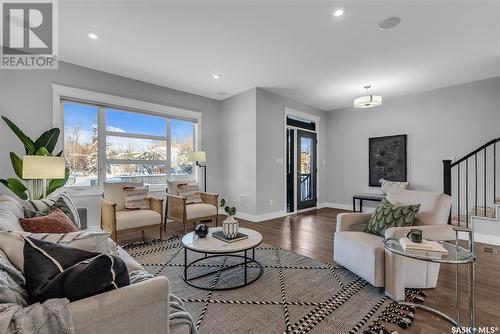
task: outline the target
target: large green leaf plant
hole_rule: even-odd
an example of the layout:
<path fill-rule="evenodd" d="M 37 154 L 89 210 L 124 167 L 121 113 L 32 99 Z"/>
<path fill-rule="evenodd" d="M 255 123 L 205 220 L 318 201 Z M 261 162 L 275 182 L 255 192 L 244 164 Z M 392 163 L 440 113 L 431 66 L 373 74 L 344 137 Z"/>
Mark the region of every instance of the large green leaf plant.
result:
<path fill-rule="evenodd" d="M 46 131 L 37 139 L 34 141 L 26 135 L 10 120 L 6 117 L 2 116 L 2 119 L 20 140 L 23 144 L 25 148 L 25 155 L 32 155 L 53 156 L 53 150 L 55 149 L 60 133 L 60 128 L 53 128 Z M 15 173 L 18 178 L 14 178 L 0 179 L 0 182 L 8 188 L 19 197 L 25 200 L 29 198 L 27 184 L 27 180 L 22 179 L 23 160 L 13 152 L 9 152 L 10 158 Z M 49 181 L 47 187 L 47 196 L 59 188 L 65 185 L 69 177 L 69 169 L 66 167 L 64 179 L 54 179 Z M 64 151 L 60 151 L 56 156 L 61 156 Z"/>

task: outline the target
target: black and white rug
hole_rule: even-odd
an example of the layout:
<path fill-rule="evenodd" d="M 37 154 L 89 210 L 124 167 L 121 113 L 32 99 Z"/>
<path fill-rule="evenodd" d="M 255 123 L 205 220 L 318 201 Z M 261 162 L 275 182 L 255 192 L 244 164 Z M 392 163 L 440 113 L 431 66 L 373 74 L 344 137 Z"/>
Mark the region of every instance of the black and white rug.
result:
<path fill-rule="evenodd" d="M 245 287 L 227 291 L 209 291 L 193 288 L 183 281 L 184 252 L 179 238 L 172 238 L 166 241 L 156 241 L 149 243 L 132 244 L 124 247 L 145 269 L 154 275 L 162 275 L 169 278 L 171 293 L 181 298 L 195 321 L 200 333 L 362 333 L 369 328 L 374 333 L 379 333 L 377 326 L 382 326 L 387 330 L 401 332 L 407 324 L 411 325 L 415 311 L 399 307 L 388 298 L 384 296 L 383 289 L 375 288 L 362 279 L 343 268 L 320 262 L 264 243 L 256 249 L 255 256 L 265 269 L 262 276 L 255 282 Z M 238 267 L 200 279 L 213 286 L 222 286 L 242 278 L 243 267 Z M 200 273 L 230 265 L 233 260 L 222 257 L 195 266 L 190 274 Z M 257 267 L 253 264 L 249 270 L 249 277 L 257 274 Z M 407 291 L 409 297 L 418 297 L 418 291 Z M 193 253 L 188 254 L 190 260 L 200 256 Z"/>

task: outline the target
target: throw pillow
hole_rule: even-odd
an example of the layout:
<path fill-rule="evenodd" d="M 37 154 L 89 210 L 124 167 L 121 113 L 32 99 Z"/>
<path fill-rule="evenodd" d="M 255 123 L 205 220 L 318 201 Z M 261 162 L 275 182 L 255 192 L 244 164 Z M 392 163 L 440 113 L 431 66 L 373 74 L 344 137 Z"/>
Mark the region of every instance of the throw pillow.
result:
<path fill-rule="evenodd" d="M 125 210 L 133 210 L 150 209 L 149 189 L 148 186 L 144 186 L 140 187 L 124 187 L 123 189 L 125 196 Z"/>
<path fill-rule="evenodd" d="M 409 188 L 409 182 L 403 182 L 391 181 L 383 179 L 380 179 L 381 189 L 384 194 L 387 194 L 391 192 L 401 190 L 405 190 Z"/>
<path fill-rule="evenodd" d="M 404 206 L 395 206 L 386 199 L 383 199 L 379 205 L 377 206 L 368 223 L 364 231 L 384 237 L 386 228 L 397 227 L 412 226 L 414 223 L 421 204 Z"/>
<path fill-rule="evenodd" d="M 41 302 L 54 298 L 68 298 L 71 302 L 125 286 L 130 285 L 129 277 L 126 265 L 119 257 L 81 250 L 50 242 L 25 237 L 24 254 L 25 259 L 24 266 L 24 271 L 29 298 L 32 303 Z"/>
<path fill-rule="evenodd" d="M 180 197 L 186 197 L 186 204 L 204 203 L 203 202 L 203 201 L 200 194 L 201 191 L 198 184 L 194 183 L 183 183 L 177 185 L 178 192 Z"/>
<path fill-rule="evenodd" d="M 22 227 L 19 223 L 18 217 L 11 211 L 6 209 L 1 209 L 0 207 L 0 231 L 8 231 L 12 230 L 17 231 L 22 231 Z"/>
<path fill-rule="evenodd" d="M 35 233 L 60 233 L 77 232 L 78 228 L 74 225 L 67 215 L 63 213 L 60 209 L 55 209 L 54 211 L 46 215 L 38 217 L 30 218 L 21 218 L 19 221 L 24 230 L 25 231 Z"/>
<path fill-rule="evenodd" d="M 81 229 L 81 224 L 79 214 L 76 206 L 70 197 L 67 194 L 63 193 L 57 196 L 41 200 L 31 200 L 25 201 L 24 206 L 24 214 L 25 218 L 32 218 L 38 215 L 45 215 L 50 213 L 58 208 L 65 213 L 78 229 Z"/>
<path fill-rule="evenodd" d="M 15 231 L 7 232 L 0 232 L 0 248 L 5 254 L 11 263 L 19 270 L 23 270 L 24 263 L 23 250 L 25 241 L 23 237 L 30 237 L 35 239 L 57 243 L 79 249 L 112 255 L 118 255 L 118 249 L 116 244 L 109 237 L 109 233 L 102 231 L 83 230 L 83 231 L 74 232 L 63 234 L 52 234 L 44 233 L 38 234 L 26 232 L 19 232 Z"/>

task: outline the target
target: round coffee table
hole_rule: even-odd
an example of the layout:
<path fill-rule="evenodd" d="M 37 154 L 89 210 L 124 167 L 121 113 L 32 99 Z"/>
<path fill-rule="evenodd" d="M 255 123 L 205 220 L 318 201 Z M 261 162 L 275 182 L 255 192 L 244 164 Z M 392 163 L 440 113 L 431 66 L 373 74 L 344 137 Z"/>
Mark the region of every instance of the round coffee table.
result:
<path fill-rule="evenodd" d="M 248 236 L 247 239 L 231 242 L 222 241 L 212 236 L 212 233 L 223 230 L 220 226 L 213 228 L 209 228 L 208 235 L 204 238 L 200 238 L 193 232 L 186 234 L 182 239 L 182 244 L 184 248 L 184 268 L 182 276 L 185 282 L 191 286 L 201 289 L 221 291 L 224 290 L 230 290 L 246 286 L 254 282 L 262 275 L 263 269 L 262 265 L 255 259 L 255 248 L 262 243 L 262 236 L 259 232 L 246 228 L 240 228 L 239 232 Z M 232 269 L 237 267 L 243 267 L 243 274 L 242 283 L 229 286 L 216 287 L 215 284 L 206 285 L 198 284 L 196 281 L 203 277 L 219 275 L 224 271 Z M 222 258 L 220 257 L 229 258 L 242 259 L 238 263 L 229 265 L 217 265 L 209 264 L 216 258 Z M 188 277 L 188 269 L 193 268 L 195 265 L 201 268 L 205 265 L 207 268 L 218 267 L 217 269 L 204 272 Z M 257 274 L 251 278 L 248 277 L 248 265 L 252 263 L 256 264 L 258 270 Z M 204 254 L 205 255 L 190 262 L 188 260 L 188 251 Z M 251 257 L 247 256 L 249 251 L 251 251 Z M 245 254 L 243 255 L 234 254 L 240 252 Z"/>

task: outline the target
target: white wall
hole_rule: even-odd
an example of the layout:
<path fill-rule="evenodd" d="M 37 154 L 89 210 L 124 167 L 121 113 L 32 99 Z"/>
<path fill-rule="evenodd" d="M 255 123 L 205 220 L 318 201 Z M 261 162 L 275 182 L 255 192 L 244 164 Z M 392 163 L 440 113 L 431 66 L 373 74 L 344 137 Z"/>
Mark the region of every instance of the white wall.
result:
<path fill-rule="evenodd" d="M 224 177 L 224 190 L 221 195 L 229 200 L 229 205 L 233 205 L 237 207 L 239 216 L 243 218 L 257 213 L 256 198 L 257 176 L 256 168 L 257 164 L 256 147 L 256 89 L 254 88 L 224 100 L 221 104 L 220 123 L 221 147 L 223 164 L 222 169 Z"/>
<path fill-rule="evenodd" d="M 331 111 L 327 113 L 327 129 L 328 201 L 350 207 L 352 203 L 352 194 L 362 192 L 379 192 L 380 188 L 368 188 L 368 138 L 387 135 L 408 134 L 407 150 L 408 164 L 408 179 L 414 189 L 442 191 L 442 159 L 452 156 L 459 158 L 492 139 L 500 137 L 500 77 L 490 79 L 468 83 L 387 100 L 379 107 L 368 109 L 355 109 L 351 107 Z"/>
<path fill-rule="evenodd" d="M 175 106 L 202 112 L 202 149 L 207 150 L 208 169 L 207 186 L 209 191 L 216 192 L 222 191 L 221 154 L 219 142 L 220 136 L 219 111 L 220 105 L 218 101 L 179 91 L 71 64 L 59 62 L 59 70 L 0 70 L 0 113 L 8 117 L 32 138 L 36 138 L 44 131 L 53 126 L 52 113 L 52 96 L 51 83 L 55 83 L 85 89 L 161 104 Z M 10 130 L 1 121 L 0 130 L 0 177 L 5 178 L 14 175 L 8 156 L 8 151 L 12 151 L 23 154 L 23 146 Z M 77 205 L 89 208 L 89 225 L 99 225 L 100 205 L 98 195 L 88 197 L 74 197 Z"/>
<path fill-rule="evenodd" d="M 284 124 L 284 108 L 287 107 L 316 116 L 320 118 L 318 145 L 318 204 L 326 199 L 326 190 L 325 183 L 327 179 L 326 166 L 322 161 L 326 161 L 326 133 L 325 129 L 326 121 L 325 112 L 321 110 L 298 103 L 289 99 L 262 89 L 258 87 L 257 92 L 257 213 L 260 215 L 286 212 L 285 171 L 286 155 L 284 143 L 285 139 Z M 283 163 L 276 162 L 279 157 Z"/>

